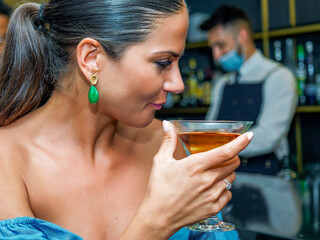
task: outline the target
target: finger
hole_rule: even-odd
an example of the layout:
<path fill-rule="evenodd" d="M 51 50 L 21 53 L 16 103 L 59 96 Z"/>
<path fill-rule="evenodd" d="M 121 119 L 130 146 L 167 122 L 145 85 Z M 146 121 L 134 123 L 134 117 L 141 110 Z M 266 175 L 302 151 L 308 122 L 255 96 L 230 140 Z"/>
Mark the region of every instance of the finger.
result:
<path fill-rule="evenodd" d="M 247 147 L 253 137 L 253 132 L 249 132 L 242 135 L 241 135 L 234 140 L 222 146 L 203 153 L 194 154 L 193 157 L 200 160 L 196 163 L 201 165 L 198 166 L 200 167 L 206 169 L 219 166 L 220 164 L 224 163 L 229 160 L 235 158 L 237 154 Z"/>
<path fill-rule="evenodd" d="M 223 179 L 227 180 L 229 183 L 233 183 L 235 181 L 236 177 L 236 176 L 235 172 L 232 172 L 232 173 L 227 176 L 226 176 L 222 178 L 221 179 L 219 182 L 219 184 L 221 184 L 225 186 L 226 184 L 226 183 Z"/>
<path fill-rule="evenodd" d="M 208 169 L 203 167 L 206 165 L 200 166 L 199 165 L 201 164 L 194 165 L 194 171 L 197 172 L 206 172 L 205 175 L 206 179 L 211 179 L 212 183 L 216 182 L 229 175 L 233 173 L 240 165 L 240 160 L 238 156 L 237 156 L 232 159 L 227 161 L 222 164 L 216 165 L 217 166 L 212 166 Z"/>
<path fill-rule="evenodd" d="M 219 181 L 220 186 L 222 184 L 223 187 L 224 185 L 224 190 L 228 191 L 231 190 L 232 184 L 234 182 L 235 178 L 235 174 L 233 174 L 235 173 L 231 174 L 227 177 L 221 178 L 223 179 Z"/>
<path fill-rule="evenodd" d="M 163 155 L 168 156 L 172 157 L 177 145 L 177 135 L 172 125 L 169 121 L 164 120 L 163 123 L 164 136 L 163 137 L 162 143 L 159 150 L 158 154 L 165 154 Z"/>
<path fill-rule="evenodd" d="M 202 188 L 199 188 L 199 191 L 205 191 L 209 189 L 217 189 L 226 190 L 226 183 L 223 179 L 227 180 L 229 183 L 233 183 L 235 179 L 236 175 L 234 171 L 231 171 L 230 174 L 228 170 L 226 173 L 228 174 L 221 174 L 219 170 L 217 173 L 217 170 L 213 169 L 208 171 L 203 175 L 203 183 Z M 217 192 L 218 196 L 222 193 L 221 192 Z"/>
<path fill-rule="evenodd" d="M 222 163 L 217 165 L 218 166 L 214 166 L 214 168 L 216 168 L 226 166 L 232 164 L 237 161 L 240 163 L 240 159 L 238 155 L 235 156 L 235 157 L 230 160 L 226 160 L 226 161 Z"/>
<path fill-rule="evenodd" d="M 212 198 L 211 202 L 210 206 L 211 205 L 209 212 L 211 216 L 214 215 L 215 215 L 222 210 L 231 199 L 232 197 L 232 193 L 229 191 L 222 191 L 221 195 L 217 198 Z"/>
<path fill-rule="evenodd" d="M 232 198 L 232 194 L 231 191 L 224 191 L 221 195 L 221 197 L 219 199 L 219 205 L 221 206 L 221 210 L 223 209 Z"/>
<path fill-rule="evenodd" d="M 214 182 L 207 191 L 208 191 L 211 196 L 213 200 L 214 201 L 218 201 L 218 200 L 221 196 L 221 194 L 225 191 L 227 191 L 227 187 L 226 189 L 227 183 L 222 179 L 224 179 L 230 183 L 231 184 L 234 182 L 235 178 L 235 174 L 234 172 L 230 174 L 229 175 Z"/>

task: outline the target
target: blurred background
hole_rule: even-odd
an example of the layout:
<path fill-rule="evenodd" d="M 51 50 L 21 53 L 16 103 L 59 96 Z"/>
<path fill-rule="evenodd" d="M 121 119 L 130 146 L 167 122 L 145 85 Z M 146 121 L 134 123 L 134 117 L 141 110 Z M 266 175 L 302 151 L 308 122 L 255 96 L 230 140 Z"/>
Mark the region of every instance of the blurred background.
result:
<path fill-rule="evenodd" d="M 225 4 L 236 6 L 244 10 L 249 15 L 254 33 L 255 46 L 267 57 L 288 67 L 296 78 L 297 93 L 299 101 L 288 135 L 290 153 L 282 167 L 282 173 L 287 172 L 282 177 L 289 180 L 286 189 L 290 189 L 294 185 L 296 190 L 290 191 L 293 195 L 286 200 L 275 188 L 269 192 L 265 193 L 266 186 L 279 186 L 286 183 L 276 182 L 278 178 L 274 177 L 268 180 L 258 179 L 250 179 L 259 183 L 261 194 L 270 196 L 259 198 L 259 191 L 250 192 L 252 189 L 250 184 L 245 185 L 247 190 L 233 194 L 245 209 L 250 204 L 255 206 L 255 211 L 246 211 L 241 215 L 237 209 L 232 209 L 230 214 L 225 213 L 225 219 L 236 222 L 242 239 L 320 239 L 319 232 L 320 201 L 319 197 L 320 161 L 320 13 L 320 0 L 187 0 L 190 10 L 190 27 L 187 40 L 185 53 L 180 62 L 181 73 L 186 87 L 182 94 L 169 97 L 166 107 L 157 113 L 157 117 L 161 119 L 204 119 L 212 98 L 211 92 L 212 80 L 219 71 L 212 58 L 212 52 L 208 46 L 206 33 L 199 30 L 199 24 L 209 17 L 220 5 Z M 285 208 L 285 204 L 289 205 L 294 198 L 298 198 L 298 202 L 289 212 L 296 212 L 296 215 L 285 214 L 280 216 L 270 210 L 271 207 L 277 211 Z M 267 221 L 277 223 L 282 230 L 272 227 L 268 229 L 259 225 L 259 213 Z M 268 211 L 262 206 L 264 202 L 273 202 Z M 299 218 L 301 209 L 301 224 L 288 221 Z M 288 230 L 290 226 L 280 225 L 284 221 L 290 222 L 292 231 Z M 235 214 L 240 214 L 242 220 L 237 221 Z M 272 194 L 276 194 L 280 197 L 272 199 Z M 237 196 L 242 195 L 249 195 L 242 199 Z M 308 68 L 313 68 L 313 73 L 308 72 Z M 251 230 L 257 234 L 248 234 Z"/>

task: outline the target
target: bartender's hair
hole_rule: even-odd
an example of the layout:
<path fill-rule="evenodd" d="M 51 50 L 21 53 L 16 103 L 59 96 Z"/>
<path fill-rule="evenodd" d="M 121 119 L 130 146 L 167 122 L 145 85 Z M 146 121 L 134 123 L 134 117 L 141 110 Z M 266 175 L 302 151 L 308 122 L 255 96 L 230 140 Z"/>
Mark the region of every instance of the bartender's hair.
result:
<path fill-rule="evenodd" d="M 23 4 L 14 11 L 8 30 L 6 42 L 1 60 L 0 75 L 0 125 L 6 125 L 44 104 L 51 95 L 53 90 L 63 88 L 58 80 L 64 74 L 72 70 L 73 59 L 76 47 L 83 38 L 92 38 L 98 41 L 109 56 L 115 60 L 120 60 L 129 46 L 145 41 L 160 20 L 180 13 L 186 6 L 185 0 L 97 0 L 93 1 L 81 0 L 52 0 L 45 5 L 30 3 Z"/>
<path fill-rule="evenodd" d="M 210 30 L 215 27 L 219 25 L 223 26 L 224 28 L 235 27 L 237 28 L 246 27 L 249 33 L 251 34 L 252 32 L 251 22 L 249 18 L 245 12 L 241 9 L 234 6 L 222 5 L 215 11 L 214 11 L 209 19 L 205 21 L 200 25 L 200 29 L 206 31 Z"/>

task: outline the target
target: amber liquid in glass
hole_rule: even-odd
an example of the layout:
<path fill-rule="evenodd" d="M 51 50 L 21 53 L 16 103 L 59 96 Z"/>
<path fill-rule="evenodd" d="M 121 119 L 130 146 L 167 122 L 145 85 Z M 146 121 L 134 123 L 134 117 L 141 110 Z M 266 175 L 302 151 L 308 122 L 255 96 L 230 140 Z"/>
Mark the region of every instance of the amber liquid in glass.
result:
<path fill-rule="evenodd" d="M 239 133 L 235 133 L 213 132 L 185 132 L 183 133 L 179 133 L 178 135 L 179 137 L 185 145 L 191 154 L 207 151 L 221 146 L 233 140 L 239 136 L 241 135 Z"/>

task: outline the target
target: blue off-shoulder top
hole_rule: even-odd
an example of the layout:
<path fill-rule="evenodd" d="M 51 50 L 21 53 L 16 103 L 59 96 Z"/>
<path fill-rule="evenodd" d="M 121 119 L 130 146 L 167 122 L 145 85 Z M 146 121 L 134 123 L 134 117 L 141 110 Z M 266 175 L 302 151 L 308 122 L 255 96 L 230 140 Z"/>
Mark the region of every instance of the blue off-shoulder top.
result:
<path fill-rule="evenodd" d="M 84 240 L 83 238 L 55 224 L 39 219 L 31 217 L 17 217 L 17 218 L 6 220 L 0 221 L 0 239 L 3 240 L 68 240 Z M 238 240 L 238 235 L 236 231 L 234 231 L 223 233 L 206 233 L 192 232 L 186 229 L 187 228 L 183 228 L 174 234 L 169 240 Z"/>
<path fill-rule="evenodd" d="M 81 237 L 55 224 L 40 219 L 29 217 L 17 217 L 17 218 L 1 221 L 0 222 L 0 239 L 3 240 L 35 240 L 84 240 Z"/>

